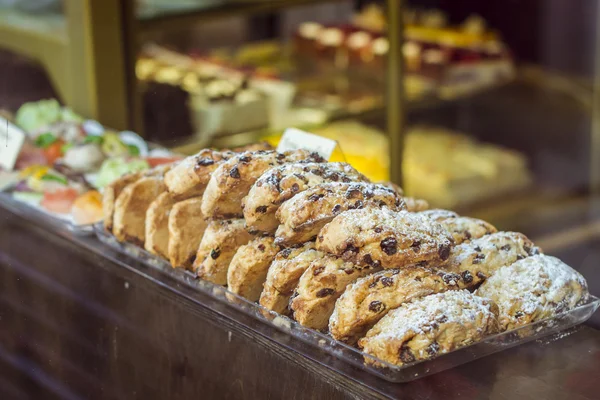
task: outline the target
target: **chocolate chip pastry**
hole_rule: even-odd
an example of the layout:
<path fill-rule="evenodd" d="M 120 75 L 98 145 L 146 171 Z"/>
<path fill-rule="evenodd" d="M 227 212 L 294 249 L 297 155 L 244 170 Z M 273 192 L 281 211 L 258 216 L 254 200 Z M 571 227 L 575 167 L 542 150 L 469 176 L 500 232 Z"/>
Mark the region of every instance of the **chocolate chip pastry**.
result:
<path fill-rule="evenodd" d="M 491 301 L 474 295 L 466 291 L 450 291 L 443 293 L 430 295 L 404 304 L 386 315 L 358 343 L 364 352 L 390 364 L 399 366 L 431 358 L 471 344 L 480 340 L 487 336 L 498 332 L 498 307 Z M 365 363 L 384 367 L 381 362 L 365 357 Z"/>
<path fill-rule="evenodd" d="M 211 149 L 204 149 L 194 155 L 187 157 L 172 168 L 169 172 L 165 174 L 165 183 L 169 191 L 174 197 L 183 198 L 187 198 L 197 196 L 202 196 L 210 179 L 211 175 L 219 165 L 238 154 L 231 151 L 219 151 Z"/>
<path fill-rule="evenodd" d="M 227 273 L 231 261 L 240 246 L 248 243 L 254 237 L 245 228 L 245 224 L 243 219 L 235 219 L 231 220 L 216 220 L 209 223 L 205 231 L 199 246 L 193 266 L 199 278 L 224 286 L 227 282 Z"/>
<path fill-rule="evenodd" d="M 273 151 L 244 152 L 219 165 L 212 174 L 203 196 L 202 211 L 207 218 L 223 219 L 243 217 L 242 200 L 248 193 L 255 181 L 268 169 L 285 164 L 302 161 L 311 162 L 324 162 L 323 158 L 316 154 L 303 150 L 291 151 L 293 152 L 280 153 Z"/>
<path fill-rule="evenodd" d="M 333 338 L 351 344 L 355 344 L 374 325 L 389 312 L 405 303 L 424 296 L 458 288 L 456 284 L 448 283 L 443 278 L 444 274 L 429 268 L 417 267 L 410 267 L 401 269 L 389 269 L 378 272 L 360 279 L 348 286 L 337 302 L 329 322 L 329 331 Z"/>
<path fill-rule="evenodd" d="M 275 214 L 282 203 L 309 188 L 327 182 L 368 182 L 368 179 L 346 163 L 295 163 L 280 166 L 268 170 L 256 181 L 243 201 L 244 215 L 247 227 L 251 230 L 269 233 L 274 233 L 279 223 Z"/>
<path fill-rule="evenodd" d="M 469 240 L 476 239 L 489 234 L 497 232 L 497 230 L 494 226 L 487 222 L 479 219 L 467 217 L 462 217 L 452 211 L 436 209 L 420 212 L 437 222 L 452 235 L 455 246 Z"/>
<path fill-rule="evenodd" d="M 245 298 L 251 301 L 257 301 L 262 291 L 269 267 L 272 263 L 280 249 L 274 242 L 274 238 L 270 237 L 259 237 L 252 240 L 248 243 L 239 247 L 230 263 L 227 275 L 227 282 L 228 290 Z"/>
<path fill-rule="evenodd" d="M 404 197 L 403 199 L 406 205 L 406 210 L 410 212 L 420 212 L 429 209 L 429 204 L 426 200 L 413 198 L 411 197 Z"/>
<path fill-rule="evenodd" d="M 287 248 L 279 252 L 270 267 L 267 276 L 259 301 L 262 306 L 283 315 L 290 315 L 289 305 L 290 299 L 302 275 L 313 261 L 325 257 L 324 253 L 316 250 L 314 242 L 309 242 L 294 248 Z"/>
<path fill-rule="evenodd" d="M 347 210 L 374 207 L 387 207 L 397 212 L 405 208 L 404 200 L 398 193 L 384 185 L 367 183 L 336 183 L 325 183 L 311 188 L 295 196 L 280 207 L 276 214 L 281 224 L 276 231 L 276 243 L 284 245 L 298 244 L 314 238 L 325 225 L 333 220 L 335 216 Z"/>
<path fill-rule="evenodd" d="M 200 243 L 203 237 L 207 224 L 202 213 L 200 208 L 201 202 L 201 197 L 195 197 L 174 204 L 169 214 L 168 225 L 169 236 L 168 245 L 168 254 L 171 265 L 176 268 L 180 267 L 182 268 L 191 269 Z"/>
<path fill-rule="evenodd" d="M 499 318 L 501 330 L 511 330 L 524 325 L 551 317 L 571 309 L 589 297 L 587 284 L 582 275 L 555 257 L 543 255 L 534 255 L 498 269 L 495 273 L 479 287 L 475 294 L 493 301 L 499 306 Z"/>
<path fill-rule="evenodd" d="M 298 285 L 290 301 L 290 306 L 294 319 L 304 326 L 319 330 L 327 329 L 329 319 L 334 309 L 335 302 L 345 290 L 347 285 L 359 278 L 377 271 L 379 268 L 370 266 L 360 267 L 331 255 L 328 255 L 312 262 L 300 278 Z"/>
<path fill-rule="evenodd" d="M 103 221 L 104 229 L 108 232 L 112 232 L 113 228 L 113 220 L 116 200 L 122 191 L 129 185 L 140 179 L 144 175 L 140 172 L 127 174 L 117 179 L 105 187 L 102 198 L 103 214 Z"/>
<path fill-rule="evenodd" d="M 145 249 L 149 252 L 165 259 L 169 258 L 168 254 L 169 236 L 169 215 L 173 205 L 177 202 L 169 192 L 162 192 L 150 205 L 146 213 L 145 230 Z"/>
<path fill-rule="evenodd" d="M 397 212 L 387 209 L 368 208 L 364 209 L 347 211 L 338 215 L 319 232 L 317 239 L 317 249 L 341 257 L 346 261 L 361 265 L 380 266 L 384 268 L 393 268 L 404 267 L 424 262 L 433 263 L 443 263 L 448 259 L 453 242 L 449 233 L 439 224 L 424 215 L 403 211 Z"/>
<path fill-rule="evenodd" d="M 439 266 L 440 270 L 446 273 L 443 277 L 450 283 L 455 284 L 462 288 L 472 289 L 492 275 L 500 268 L 532 255 L 539 254 L 541 250 L 534 245 L 524 234 L 513 232 L 497 232 L 459 245 L 452 248 L 447 262 Z M 435 263 L 429 265 L 435 267 Z"/>

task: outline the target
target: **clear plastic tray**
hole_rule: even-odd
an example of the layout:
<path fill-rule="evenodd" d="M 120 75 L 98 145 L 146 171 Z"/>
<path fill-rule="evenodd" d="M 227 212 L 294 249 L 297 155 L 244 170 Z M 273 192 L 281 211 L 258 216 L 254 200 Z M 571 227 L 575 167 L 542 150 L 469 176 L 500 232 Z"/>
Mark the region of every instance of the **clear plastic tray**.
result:
<path fill-rule="evenodd" d="M 391 382 L 407 382 L 451 368 L 497 352 L 553 334 L 584 322 L 600 307 L 600 299 L 591 295 L 588 302 L 555 317 L 524 326 L 514 330 L 487 337 L 482 341 L 429 360 L 417 362 L 399 367 L 378 359 L 355 348 L 335 340 L 326 334 L 307 328 L 288 318 L 268 310 L 229 291 L 225 287 L 197 279 L 195 275 L 188 271 L 172 268 L 168 262 L 130 243 L 121 243 L 112 235 L 106 232 L 101 223 L 94 226 L 98 239 L 103 243 L 144 265 L 160 271 L 171 278 L 251 316 L 321 350 L 339 360 Z M 377 361 L 386 367 L 376 367 L 364 364 L 365 358 Z M 318 362 L 336 370 L 328 356 Z M 285 346 L 284 341 L 277 337 L 271 337 L 271 339 Z"/>
<path fill-rule="evenodd" d="M 22 217 L 37 223 L 42 223 L 51 226 L 55 229 L 59 230 L 63 230 L 79 236 L 88 236 L 94 233 L 94 224 L 76 224 L 69 218 L 62 218 L 41 208 L 16 199 L 12 195 L 11 191 L 0 192 L 0 201 L 3 205 L 14 213 Z"/>

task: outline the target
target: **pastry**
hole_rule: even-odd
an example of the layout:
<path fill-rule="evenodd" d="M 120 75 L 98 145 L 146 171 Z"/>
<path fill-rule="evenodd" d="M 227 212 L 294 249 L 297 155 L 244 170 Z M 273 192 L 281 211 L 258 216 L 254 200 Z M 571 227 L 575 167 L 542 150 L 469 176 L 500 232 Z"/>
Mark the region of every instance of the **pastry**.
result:
<path fill-rule="evenodd" d="M 426 216 L 437 222 L 440 222 L 449 219 L 458 218 L 460 215 L 455 212 L 450 210 L 440 209 L 430 209 L 426 210 L 420 211 L 421 214 Z"/>
<path fill-rule="evenodd" d="M 544 255 L 534 255 L 498 269 L 495 273 L 479 287 L 475 294 L 493 301 L 499 306 L 499 322 L 502 330 L 509 330 L 556 315 L 573 308 L 579 303 L 586 300 L 588 296 L 587 284 L 582 275 L 555 257 Z"/>
<path fill-rule="evenodd" d="M 513 232 L 497 232 L 454 247 L 451 251 L 448 261 L 443 265 L 439 266 L 440 270 L 446 272 L 445 279 L 456 284 L 461 288 L 473 288 L 491 276 L 500 268 L 532 255 L 539 254 L 540 250 L 524 234 Z"/>
<path fill-rule="evenodd" d="M 238 249 L 230 263 L 227 275 L 227 282 L 228 290 L 251 301 L 257 301 L 262 291 L 269 267 L 279 251 L 279 246 L 275 245 L 273 237 L 258 237 Z"/>
<path fill-rule="evenodd" d="M 455 244 L 457 245 L 470 240 L 477 239 L 490 234 L 497 232 L 497 230 L 494 226 L 487 222 L 479 219 L 459 216 L 460 217 L 446 219 L 439 221 L 440 225 L 452 235 Z"/>
<path fill-rule="evenodd" d="M 204 149 L 192 156 L 187 157 L 169 171 L 165 176 L 165 183 L 169 191 L 173 196 L 190 198 L 188 197 L 201 196 L 206 188 L 212 173 L 219 165 L 236 155 L 236 153 L 229 151 L 219 151 L 211 149 Z"/>
<path fill-rule="evenodd" d="M 200 278 L 224 286 L 227 282 L 227 274 L 230 262 L 239 247 L 247 243 L 252 239 L 252 235 L 245 229 L 244 219 L 234 219 L 232 220 L 223 220 L 211 221 L 208 225 L 205 231 L 197 251 L 196 258 L 193 265 L 193 269 Z"/>
<path fill-rule="evenodd" d="M 489 335 L 498 332 L 498 307 L 492 302 L 465 291 L 451 291 L 443 293 L 430 295 L 405 304 L 389 313 L 375 325 L 359 343 L 364 352 L 388 363 L 399 366 L 428 359 L 474 343 Z M 383 366 L 372 358 L 366 358 L 365 363 L 379 366 Z"/>
<path fill-rule="evenodd" d="M 191 268 L 197 252 L 200 243 L 204 234 L 207 224 L 201 211 L 201 196 L 175 203 L 170 212 L 168 222 L 169 239 L 168 244 L 168 253 L 170 262 L 173 267 Z"/>
<path fill-rule="evenodd" d="M 389 312 L 407 302 L 428 295 L 458 288 L 455 282 L 447 283 L 443 278 L 443 274 L 432 269 L 420 267 L 412 267 L 408 268 L 384 270 L 360 279 L 349 286 L 337 302 L 329 322 L 330 333 L 335 339 L 354 345 L 369 329 Z"/>
<path fill-rule="evenodd" d="M 143 177 L 123 189 L 117 198 L 115 204 L 113 223 L 113 232 L 116 238 L 120 241 L 127 241 L 140 246 L 144 246 L 145 238 L 145 223 L 147 210 L 151 203 L 162 193 L 167 190 L 162 177 Z"/>
<path fill-rule="evenodd" d="M 133 183 L 142 177 L 142 172 L 136 172 L 127 174 L 117 179 L 105 187 L 103 194 L 102 204 L 103 208 L 103 221 L 105 230 L 112 233 L 113 227 L 113 221 L 115 205 L 116 200 L 122 191 L 129 185 Z"/>
<path fill-rule="evenodd" d="M 239 217 L 243 215 L 241 206 L 242 200 L 248 193 L 255 181 L 267 170 L 273 167 L 292 162 L 296 162 L 304 160 L 308 162 L 324 162 L 323 158 L 316 154 L 303 150 L 291 151 L 293 152 L 280 153 L 273 151 L 244 152 L 223 163 L 215 169 L 209 181 L 203 197 L 202 212 L 209 218 L 215 218 L 222 219 Z"/>
<path fill-rule="evenodd" d="M 358 209 L 368 207 L 387 207 L 395 211 L 400 211 L 405 207 L 402 197 L 393 190 L 380 184 L 360 183 L 342 183 L 337 182 L 318 185 L 299 194 L 283 204 L 276 213 L 281 224 L 276 233 L 276 243 L 287 245 L 304 242 L 316 236 L 322 228 L 337 215 L 350 209 Z"/>
<path fill-rule="evenodd" d="M 326 329 L 336 301 L 344 291 L 347 285 L 359 278 L 377 271 L 379 268 L 370 266 L 360 267 L 335 256 L 328 255 L 312 262 L 302 275 L 290 302 L 290 308 L 295 319 L 304 326 L 319 330 Z"/>
<path fill-rule="evenodd" d="M 275 215 L 281 204 L 300 193 L 314 186 L 327 182 L 367 182 L 368 179 L 346 163 L 294 163 L 272 168 L 265 172 L 254 184 L 245 198 L 242 205 L 247 227 L 251 230 L 274 233 L 279 223 Z"/>
<path fill-rule="evenodd" d="M 265 150 L 274 150 L 274 147 L 266 141 L 261 141 L 263 142 L 253 143 L 247 145 L 234 148 L 233 149 L 234 152 L 258 151 Z"/>
<path fill-rule="evenodd" d="M 300 278 L 304 272 L 314 260 L 324 257 L 324 253 L 316 250 L 314 242 L 309 242 L 294 248 L 287 248 L 279 252 L 270 267 L 267 276 L 259 301 L 262 306 L 270 310 L 281 314 L 288 315 L 290 311 L 288 307 L 290 298 L 298 284 Z"/>
<path fill-rule="evenodd" d="M 385 268 L 403 267 L 423 262 L 443 263 L 448 259 L 452 245 L 452 238 L 440 225 L 424 215 L 403 211 L 397 212 L 384 208 L 366 208 L 368 209 L 352 210 L 341 213 L 322 229 L 317 238 L 317 249 L 341 257 L 345 260 L 361 265 L 381 266 Z"/>
<path fill-rule="evenodd" d="M 149 252 L 168 260 L 169 228 L 168 223 L 171 210 L 176 201 L 169 192 L 163 192 L 151 203 L 146 212 L 145 231 L 145 249 Z"/>
<path fill-rule="evenodd" d="M 406 210 L 410 212 L 420 212 L 429 209 L 429 204 L 426 200 L 413 198 L 414 197 L 404 197 L 404 201 L 406 205 Z"/>

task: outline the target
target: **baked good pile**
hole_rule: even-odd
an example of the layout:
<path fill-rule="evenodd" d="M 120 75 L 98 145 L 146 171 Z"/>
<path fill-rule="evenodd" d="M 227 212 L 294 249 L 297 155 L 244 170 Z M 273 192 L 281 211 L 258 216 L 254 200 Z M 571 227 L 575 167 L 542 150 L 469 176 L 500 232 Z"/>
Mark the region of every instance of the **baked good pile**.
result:
<path fill-rule="evenodd" d="M 512 329 L 562 313 L 588 300 L 587 284 L 581 275 L 559 260 L 545 254 L 522 233 L 500 232 L 487 222 L 446 210 L 430 209 L 425 201 L 404 196 L 402 190 L 393 184 L 373 183 L 347 163 L 328 163 L 317 154 L 302 150 L 280 153 L 262 144 L 235 151 L 206 149 L 179 162 L 123 177 L 109 185 L 104 196 L 104 225 L 118 240 L 132 242 L 169 261 L 174 268 L 187 268 L 201 279 L 226 286 L 228 290 L 279 314 L 290 317 L 305 327 L 328 332 L 334 339 L 356 346 L 378 359 L 398 366 L 428 359 L 481 340 L 488 335 Z M 380 364 L 368 358 L 367 363 Z"/>

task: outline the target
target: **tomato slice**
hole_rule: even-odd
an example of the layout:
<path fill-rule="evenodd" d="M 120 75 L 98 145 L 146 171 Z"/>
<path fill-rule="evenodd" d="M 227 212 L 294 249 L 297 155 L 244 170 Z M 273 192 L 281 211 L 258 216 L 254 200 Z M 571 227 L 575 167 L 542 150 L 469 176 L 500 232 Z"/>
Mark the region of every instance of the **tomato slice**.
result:
<path fill-rule="evenodd" d="M 156 166 L 170 163 L 181 160 L 182 158 L 183 157 L 179 157 L 173 156 L 175 157 L 147 157 L 146 160 L 151 168 Z"/>
<path fill-rule="evenodd" d="M 44 197 L 41 202 L 42 207 L 43 207 L 49 211 L 61 214 L 70 214 L 72 206 L 75 200 L 78 196 L 77 190 L 70 188 L 65 188 L 63 189 L 58 189 L 54 191 L 50 192 L 45 192 Z"/>
<path fill-rule="evenodd" d="M 63 140 L 59 139 L 53 143 L 49 146 L 43 150 L 45 156 L 49 165 L 53 165 L 55 161 L 63 156 L 62 148 L 65 143 Z"/>

